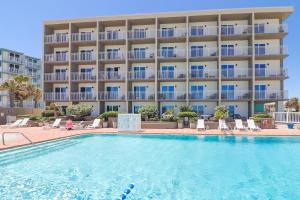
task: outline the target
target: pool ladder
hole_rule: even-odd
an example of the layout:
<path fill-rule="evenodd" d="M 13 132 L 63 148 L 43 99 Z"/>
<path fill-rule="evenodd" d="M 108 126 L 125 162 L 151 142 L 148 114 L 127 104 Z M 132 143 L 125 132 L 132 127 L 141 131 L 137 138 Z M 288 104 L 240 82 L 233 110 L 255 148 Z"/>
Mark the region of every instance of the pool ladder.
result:
<path fill-rule="evenodd" d="M 3 132 L 2 134 L 1 132 L 2 138 L 2 143 L 5 147 L 6 146 L 5 139 L 5 134 L 9 134 L 16 133 L 22 135 L 31 145 L 33 143 L 30 139 L 21 132 Z"/>

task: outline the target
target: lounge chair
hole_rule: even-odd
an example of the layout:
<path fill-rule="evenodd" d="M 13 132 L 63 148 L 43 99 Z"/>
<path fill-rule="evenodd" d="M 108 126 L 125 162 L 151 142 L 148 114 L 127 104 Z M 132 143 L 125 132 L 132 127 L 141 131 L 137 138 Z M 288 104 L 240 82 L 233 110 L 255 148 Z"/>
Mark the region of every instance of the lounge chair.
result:
<path fill-rule="evenodd" d="M 24 118 L 20 124 L 19 123 L 18 127 L 24 127 L 28 126 L 29 118 Z"/>
<path fill-rule="evenodd" d="M 201 129 L 205 130 L 205 126 L 204 119 L 198 119 L 197 124 L 197 130 Z"/>
<path fill-rule="evenodd" d="M 256 125 L 253 119 L 249 119 L 247 120 L 248 128 L 252 131 L 257 131 L 262 129 Z"/>
<path fill-rule="evenodd" d="M 73 125 L 73 129 L 75 130 L 79 130 L 84 129 L 84 121 L 81 121 L 80 123 Z"/>
<path fill-rule="evenodd" d="M 247 129 L 243 124 L 242 120 L 240 119 L 235 119 L 235 129 L 238 130 L 246 130 Z"/>
<path fill-rule="evenodd" d="M 94 119 L 93 124 L 91 124 L 85 127 L 88 128 L 99 128 L 100 126 L 101 119 Z"/>
<path fill-rule="evenodd" d="M 219 119 L 219 125 L 218 129 L 221 130 L 229 130 L 229 129 L 225 121 L 226 120 Z"/>
<path fill-rule="evenodd" d="M 15 123 L 7 124 L 0 127 L 7 128 L 13 128 L 18 127 L 23 120 L 24 119 L 19 119 L 14 122 Z"/>
<path fill-rule="evenodd" d="M 60 128 L 60 126 L 61 118 L 59 118 L 55 120 L 52 125 L 43 126 L 44 129 L 49 128 Z"/>

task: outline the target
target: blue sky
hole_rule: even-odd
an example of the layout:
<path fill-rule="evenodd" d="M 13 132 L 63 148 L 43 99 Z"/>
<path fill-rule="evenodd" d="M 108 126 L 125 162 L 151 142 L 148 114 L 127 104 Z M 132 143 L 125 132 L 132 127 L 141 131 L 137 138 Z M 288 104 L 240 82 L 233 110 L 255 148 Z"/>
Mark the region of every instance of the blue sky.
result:
<path fill-rule="evenodd" d="M 289 90 L 289 97 L 296 96 L 300 97 L 300 66 L 296 65 L 300 63 L 300 36 L 300 15 L 298 11 L 300 8 L 300 0 L 207 0 L 129 0 L 53 0 L 49 1 L 33 0 L 27 0 L 25 1 L 2 1 L 0 16 L 1 21 L 0 26 L 0 47 L 2 47 L 24 52 L 29 55 L 41 57 L 42 51 L 42 25 L 43 21 L 53 19 L 73 18 L 99 16 L 112 15 L 121 15 L 143 13 L 164 12 L 213 9 L 250 7 L 293 6 L 296 10 L 285 23 L 288 23 L 289 34 L 285 40 L 290 55 L 285 62 L 285 67 L 288 68 L 290 79 L 285 82 L 286 89 Z"/>

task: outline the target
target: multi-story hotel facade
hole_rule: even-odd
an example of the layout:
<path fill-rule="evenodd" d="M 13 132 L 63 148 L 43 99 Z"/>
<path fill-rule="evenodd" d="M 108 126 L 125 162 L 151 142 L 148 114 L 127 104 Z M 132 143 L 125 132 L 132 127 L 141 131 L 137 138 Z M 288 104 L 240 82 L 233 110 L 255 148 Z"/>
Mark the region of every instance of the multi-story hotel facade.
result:
<path fill-rule="evenodd" d="M 63 107 L 73 104 L 91 104 L 93 108 L 93 115 L 112 110 L 132 113 L 146 105 L 156 106 L 161 113 L 168 109 L 175 109 L 177 112 L 182 105 L 189 105 L 200 114 L 213 114 L 216 105 L 227 105 L 231 114 L 239 114 L 246 117 L 264 111 L 264 103 L 275 102 L 277 111 L 283 110 L 283 103 L 288 97 L 284 85 L 284 80 L 288 78 L 287 71 L 284 65 L 284 59 L 289 55 L 283 41 L 288 32 L 287 25 L 283 22 L 294 10 L 290 7 L 276 7 L 274 8 L 256 8 L 200 11 L 171 13 L 87 18 L 79 19 L 48 21 L 44 23 L 44 99 L 47 105 L 52 102 Z"/>
<path fill-rule="evenodd" d="M 37 87 L 41 89 L 43 85 L 42 80 L 42 64 L 40 59 L 38 58 L 26 55 L 24 53 L 16 51 L 3 48 L 0 48 L 0 85 L 7 80 L 12 78 L 17 75 L 22 75 L 30 77 L 30 82 Z M 9 99 L 9 95 L 7 91 L 0 91 L 0 107 L 6 108 L 10 107 Z M 23 107 L 28 108 L 34 107 L 34 104 L 32 98 L 27 99 L 29 100 L 24 101 Z M 15 102 L 15 107 L 19 107 L 20 105 L 18 101 Z M 41 99 L 38 106 L 42 106 L 43 102 Z"/>

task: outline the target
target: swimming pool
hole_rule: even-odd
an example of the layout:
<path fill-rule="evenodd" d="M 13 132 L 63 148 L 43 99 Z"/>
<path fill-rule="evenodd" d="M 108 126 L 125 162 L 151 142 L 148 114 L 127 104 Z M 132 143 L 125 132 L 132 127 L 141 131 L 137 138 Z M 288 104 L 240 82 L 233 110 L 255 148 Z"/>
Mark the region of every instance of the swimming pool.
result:
<path fill-rule="evenodd" d="M 126 199 L 142 200 L 147 199 L 173 200 L 210 199 L 300 199 L 300 137 L 260 137 L 208 136 L 124 135 L 108 135 L 89 135 L 76 137 L 55 142 L 12 150 L 0 153 L 0 199 L 36 199 L 40 200 L 47 199 L 94 199 L 109 200 L 118 198 L 128 184 L 133 183 L 135 187 Z"/>

